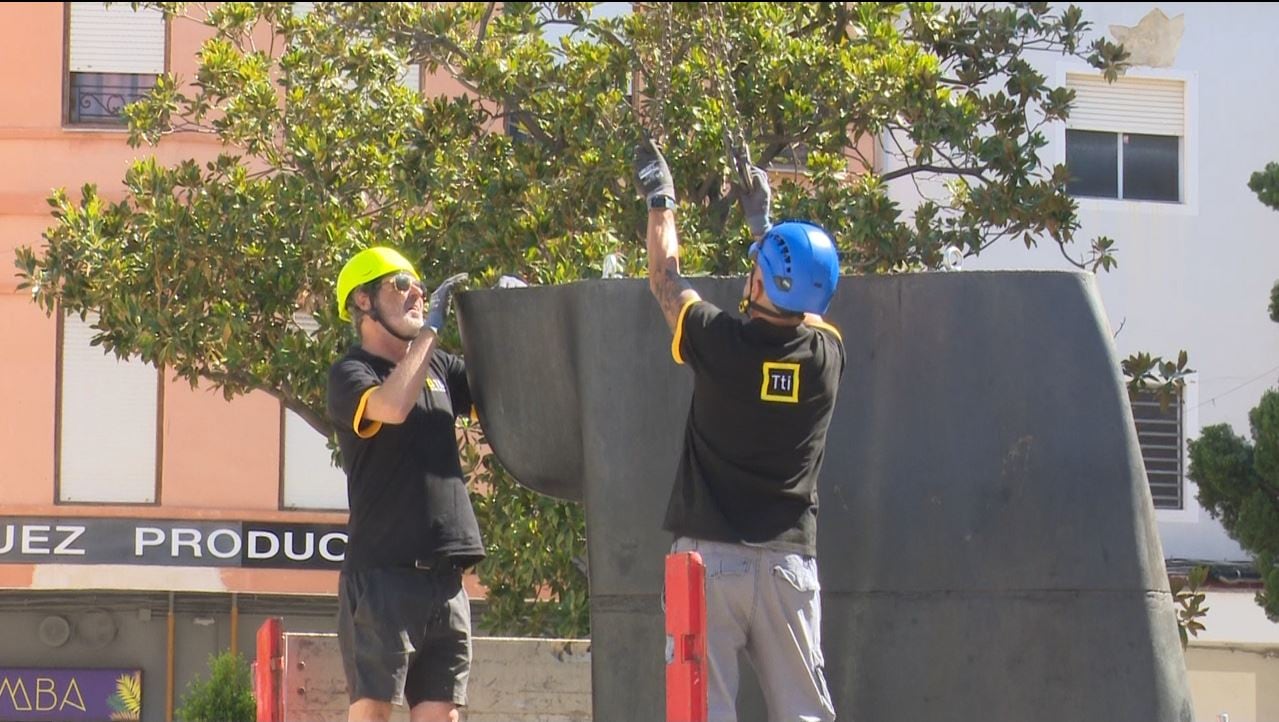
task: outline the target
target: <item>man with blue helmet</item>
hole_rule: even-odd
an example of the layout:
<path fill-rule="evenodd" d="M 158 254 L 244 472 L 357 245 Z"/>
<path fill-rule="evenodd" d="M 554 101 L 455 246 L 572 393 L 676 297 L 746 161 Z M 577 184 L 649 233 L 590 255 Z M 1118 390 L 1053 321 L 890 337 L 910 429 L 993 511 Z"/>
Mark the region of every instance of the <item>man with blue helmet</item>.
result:
<path fill-rule="evenodd" d="M 664 158 L 650 139 L 636 148 L 636 179 L 649 207 L 647 234 L 650 286 L 673 333 L 672 357 L 693 370 L 694 388 L 682 452 L 663 527 L 676 536 L 672 551 L 698 551 L 706 565 L 708 711 L 711 722 L 735 722 L 739 650 L 746 651 L 759 677 L 771 720 L 829 721 L 836 718 L 825 680 L 820 640 L 820 590 L 816 560 L 817 480 L 823 458 L 825 441 L 846 357 L 839 331 L 822 320 L 835 291 L 840 271 L 832 238 L 820 226 L 799 220 L 769 225 L 770 194 L 766 172 L 750 166 L 745 170 L 752 187 L 738 190 L 755 241 L 749 250 L 753 263 L 740 306 L 744 319 L 704 302 L 680 274 L 674 214 L 674 183 Z"/>

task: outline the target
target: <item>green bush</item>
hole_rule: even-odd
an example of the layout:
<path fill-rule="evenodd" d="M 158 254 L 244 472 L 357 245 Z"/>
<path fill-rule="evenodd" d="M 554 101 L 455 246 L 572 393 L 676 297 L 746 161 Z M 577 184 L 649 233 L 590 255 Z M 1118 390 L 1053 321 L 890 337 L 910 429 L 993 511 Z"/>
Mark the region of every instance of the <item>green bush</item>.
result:
<path fill-rule="evenodd" d="M 519 485 L 500 464 L 488 448 L 479 425 L 468 425 L 463 434 L 462 460 L 469 477 L 476 516 L 484 534 L 487 557 L 475 570 L 487 590 L 487 601 L 481 624 L 485 633 L 507 636 L 586 638 L 590 636 L 589 587 L 585 571 L 586 549 L 584 512 L 581 504 L 554 499 Z"/>
<path fill-rule="evenodd" d="M 208 680 L 198 676 L 189 684 L 176 713 L 176 719 L 186 722 L 256 722 L 256 703 L 252 690 L 249 664 L 241 655 L 225 652 L 218 655 L 210 655 Z"/>

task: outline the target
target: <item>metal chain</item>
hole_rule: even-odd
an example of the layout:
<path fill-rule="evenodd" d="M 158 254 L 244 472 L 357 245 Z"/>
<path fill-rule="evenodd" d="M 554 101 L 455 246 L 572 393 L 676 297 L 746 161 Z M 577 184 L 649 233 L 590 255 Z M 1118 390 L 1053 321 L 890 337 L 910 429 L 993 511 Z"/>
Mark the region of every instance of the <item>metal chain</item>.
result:
<path fill-rule="evenodd" d="M 646 58 L 640 58 L 646 66 L 645 70 L 646 90 L 651 90 L 652 95 L 645 114 L 647 129 L 654 139 L 664 143 L 667 135 L 665 119 L 668 100 L 674 50 L 673 32 L 674 28 L 672 3 L 667 2 L 647 3 L 643 11 L 653 13 L 660 34 L 654 43 L 649 44 Z"/>
<path fill-rule="evenodd" d="M 706 11 L 706 21 L 709 27 L 708 37 L 711 62 L 715 65 L 713 76 L 723 110 L 723 143 L 729 167 L 736 170 L 743 188 L 750 188 L 752 182 L 746 167 L 748 153 L 742 119 L 739 111 L 734 81 L 729 74 L 736 66 L 730 55 L 722 2 L 710 2 L 702 4 Z"/>

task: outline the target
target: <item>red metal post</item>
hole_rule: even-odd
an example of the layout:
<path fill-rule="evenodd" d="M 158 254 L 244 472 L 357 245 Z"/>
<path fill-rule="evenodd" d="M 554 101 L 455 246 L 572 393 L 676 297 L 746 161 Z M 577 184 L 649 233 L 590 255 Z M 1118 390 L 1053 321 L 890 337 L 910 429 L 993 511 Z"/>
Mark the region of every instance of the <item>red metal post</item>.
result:
<path fill-rule="evenodd" d="M 258 629 L 256 643 L 256 658 L 253 664 L 254 684 L 254 691 L 257 703 L 257 722 L 282 722 L 282 707 L 280 693 L 280 679 L 283 661 L 282 650 L 282 620 L 278 618 L 268 618 Z"/>
<path fill-rule="evenodd" d="M 670 553 L 666 558 L 665 577 L 666 673 L 666 722 L 706 722 L 708 718 L 706 682 L 707 678 L 706 637 L 705 567 L 699 554 L 695 552 Z"/>

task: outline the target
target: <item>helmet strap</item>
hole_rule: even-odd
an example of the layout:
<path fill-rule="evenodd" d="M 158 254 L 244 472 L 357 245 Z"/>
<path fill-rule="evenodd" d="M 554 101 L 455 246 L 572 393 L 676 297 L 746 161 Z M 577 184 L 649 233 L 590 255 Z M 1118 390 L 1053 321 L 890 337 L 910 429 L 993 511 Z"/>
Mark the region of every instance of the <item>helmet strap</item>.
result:
<path fill-rule="evenodd" d="M 389 334 L 398 339 L 405 342 L 411 342 L 417 337 L 417 333 L 411 336 L 401 334 L 385 322 L 378 310 L 378 303 L 376 293 L 370 294 L 371 307 L 367 315 L 382 326 Z"/>
<path fill-rule="evenodd" d="M 802 314 L 791 312 L 784 312 L 771 309 L 760 305 L 747 298 L 743 298 L 739 304 L 739 308 L 743 314 L 748 314 L 752 311 L 781 321 L 792 322 L 802 318 Z"/>
<path fill-rule="evenodd" d="M 751 296 L 754 286 L 754 281 L 757 268 L 752 268 L 747 288 L 747 293 L 739 302 L 739 312 L 749 317 L 751 311 L 777 320 L 787 322 L 792 322 L 803 317 L 803 314 L 786 311 L 780 311 L 768 308 L 753 301 Z"/>

